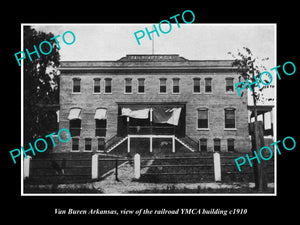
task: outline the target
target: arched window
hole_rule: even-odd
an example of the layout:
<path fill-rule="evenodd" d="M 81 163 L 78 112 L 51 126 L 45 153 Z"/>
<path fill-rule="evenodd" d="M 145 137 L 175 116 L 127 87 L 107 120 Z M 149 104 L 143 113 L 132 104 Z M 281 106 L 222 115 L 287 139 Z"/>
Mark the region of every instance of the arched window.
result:
<path fill-rule="evenodd" d="M 101 137 L 105 137 L 106 136 L 107 124 L 107 109 L 105 108 L 97 108 L 95 114 L 94 118 L 95 120 L 95 136 Z"/>

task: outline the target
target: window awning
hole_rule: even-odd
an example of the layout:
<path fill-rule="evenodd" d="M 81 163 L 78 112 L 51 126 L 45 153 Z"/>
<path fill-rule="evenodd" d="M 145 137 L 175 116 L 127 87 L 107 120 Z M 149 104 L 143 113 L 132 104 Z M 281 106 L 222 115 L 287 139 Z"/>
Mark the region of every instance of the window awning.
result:
<path fill-rule="evenodd" d="M 69 113 L 68 119 L 71 120 L 77 119 L 81 119 L 80 115 L 81 111 L 81 108 L 72 108 Z"/>
<path fill-rule="evenodd" d="M 107 113 L 107 109 L 102 108 L 98 108 L 97 110 L 96 108 L 96 112 L 94 118 L 95 119 L 101 120 L 105 120 L 107 119 L 106 115 Z"/>

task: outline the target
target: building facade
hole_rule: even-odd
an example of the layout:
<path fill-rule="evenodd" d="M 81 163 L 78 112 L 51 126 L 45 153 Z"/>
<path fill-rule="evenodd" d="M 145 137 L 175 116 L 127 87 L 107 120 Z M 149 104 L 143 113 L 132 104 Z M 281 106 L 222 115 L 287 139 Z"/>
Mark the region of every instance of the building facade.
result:
<path fill-rule="evenodd" d="M 230 152 L 250 152 L 250 144 L 248 126 L 247 95 L 240 99 L 234 88 L 234 84 L 238 82 L 238 75 L 230 60 L 189 60 L 175 54 L 166 55 L 128 55 L 116 61 L 61 61 L 59 129 L 68 128 L 73 136 L 70 142 L 62 143 L 53 150 L 57 152 L 113 152 L 118 145 L 126 142 L 128 152 L 143 148 L 150 152 L 163 151 L 163 145 L 168 146 L 165 151 L 176 152 L 183 148 L 188 151 L 211 152 L 215 151 Z"/>

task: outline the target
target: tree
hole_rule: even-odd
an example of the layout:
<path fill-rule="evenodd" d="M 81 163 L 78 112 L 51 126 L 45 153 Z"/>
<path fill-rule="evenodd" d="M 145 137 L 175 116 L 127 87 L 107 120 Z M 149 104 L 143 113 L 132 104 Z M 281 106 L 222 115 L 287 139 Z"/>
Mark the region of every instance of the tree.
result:
<path fill-rule="evenodd" d="M 52 104 L 58 104 L 59 98 L 58 72 L 57 69 L 59 65 L 60 56 L 57 45 L 54 40 L 49 40 L 55 36 L 51 33 L 48 33 L 37 31 L 29 26 L 24 26 L 24 49 L 28 49 L 29 53 L 34 51 L 34 45 L 38 47 L 42 41 L 49 41 L 52 45 L 52 52 L 47 55 L 40 54 L 40 58 L 35 54 L 31 54 L 32 62 L 28 58 L 24 60 L 24 135 L 24 149 L 30 141 L 31 143 L 38 138 L 49 134 L 53 132 L 55 128 L 56 116 L 55 111 L 46 110 L 46 106 Z M 43 52 L 48 52 L 47 45 L 44 45 Z"/>
<path fill-rule="evenodd" d="M 242 77 L 246 82 L 247 80 L 251 83 L 258 81 L 260 76 L 263 71 L 266 71 L 266 68 L 258 62 L 259 58 L 258 57 L 254 57 L 250 49 L 246 47 L 243 47 L 244 52 L 238 51 L 238 58 L 232 53 L 228 51 L 228 54 L 232 55 L 235 59 L 231 66 L 237 67 L 237 72 L 242 76 L 239 76 L 239 82 L 241 82 Z M 257 118 L 257 102 L 262 95 L 262 91 L 265 85 L 261 85 L 260 89 L 255 82 L 251 87 L 252 91 L 251 94 L 253 98 L 253 109 L 255 120 L 253 124 L 252 145 L 252 151 L 257 151 L 264 146 L 263 131 L 262 124 L 258 123 Z M 266 176 L 263 166 L 265 165 L 258 163 L 254 167 L 254 172 L 257 178 L 256 181 L 256 188 L 261 192 L 266 189 L 267 185 Z M 269 58 L 264 58 L 260 60 L 265 62 Z M 237 86 L 239 87 L 243 86 L 243 83 L 241 83 Z M 250 86 L 246 85 L 247 90 Z M 264 81 L 265 83 L 269 83 L 269 81 Z M 247 94 L 247 92 L 243 92 L 242 95 L 245 93 Z"/>

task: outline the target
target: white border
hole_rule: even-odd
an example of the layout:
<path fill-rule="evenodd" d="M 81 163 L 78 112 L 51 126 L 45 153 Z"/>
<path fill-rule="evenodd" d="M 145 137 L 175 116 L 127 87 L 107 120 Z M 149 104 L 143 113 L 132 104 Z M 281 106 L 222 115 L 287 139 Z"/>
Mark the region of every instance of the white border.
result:
<path fill-rule="evenodd" d="M 277 153 L 275 150 L 274 162 L 275 166 L 274 177 L 274 193 L 267 194 L 265 193 L 258 193 L 252 194 L 248 193 L 236 194 L 223 194 L 219 193 L 211 194 L 173 194 L 110 194 L 65 194 L 52 193 L 48 194 L 28 193 L 24 193 L 23 172 L 23 157 L 21 157 L 21 196 L 277 196 Z M 198 24 L 194 23 L 195 24 L 181 24 L 181 26 L 193 26 L 197 25 L 204 26 L 239 26 L 243 25 L 252 26 L 266 26 L 264 25 L 274 26 L 274 51 L 275 67 L 277 64 L 277 23 L 261 23 L 257 24 L 253 23 L 229 23 L 225 24 L 211 23 Z M 79 23 L 81 24 L 73 23 L 21 23 L 21 51 L 25 50 L 24 49 L 23 42 L 23 27 L 26 26 L 38 25 L 49 26 L 53 25 L 60 26 L 88 26 L 103 25 L 107 26 L 116 25 L 128 26 L 133 25 L 143 25 L 140 23 L 125 24 L 111 23 L 96 24 Z M 24 136 L 23 132 L 24 128 L 23 124 L 24 120 L 23 114 L 24 108 L 23 96 L 24 85 L 24 81 L 23 77 L 24 75 L 23 71 L 24 65 L 23 61 L 21 61 L 21 146 L 24 146 L 23 140 Z M 275 104 L 273 122 L 274 142 L 277 141 L 277 77 L 276 75 L 275 84 L 275 95 L 274 100 Z M 214 92 L 210 92 L 206 94 L 211 94 Z M 104 93 L 107 94 L 112 94 L 110 93 Z"/>

